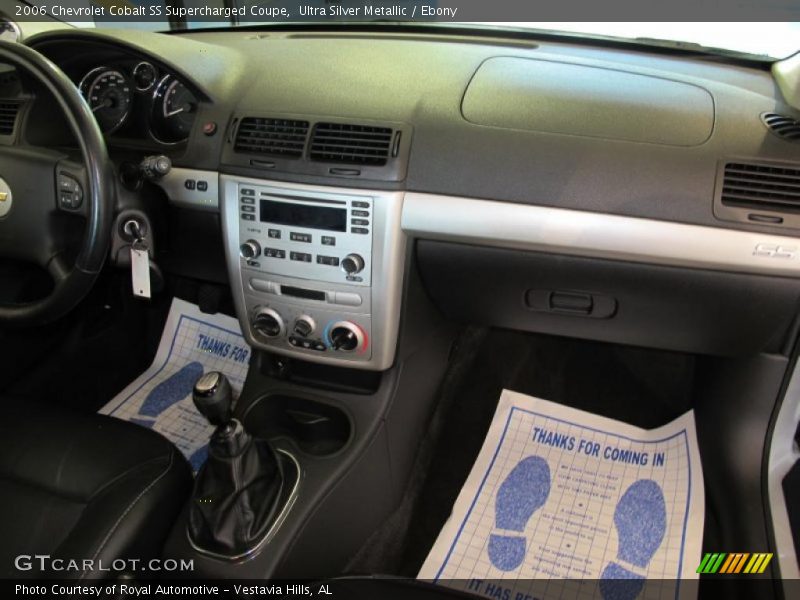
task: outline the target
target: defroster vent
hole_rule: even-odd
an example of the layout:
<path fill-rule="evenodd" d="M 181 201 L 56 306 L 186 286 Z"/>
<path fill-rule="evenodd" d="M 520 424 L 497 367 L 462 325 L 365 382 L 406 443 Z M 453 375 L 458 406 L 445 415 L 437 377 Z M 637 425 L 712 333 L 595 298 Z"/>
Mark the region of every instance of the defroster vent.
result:
<path fill-rule="evenodd" d="M 315 125 L 310 144 L 309 156 L 311 160 L 346 164 L 379 166 L 385 165 L 399 143 L 399 137 L 394 136 L 391 128 L 353 124 L 327 123 L 322 122 Z"/>
<path fill-rule="evenodd" d="M 234 148 L 236 152 L 251 154 L 259 154 L 292 158 L 300 158 L 303 154 L 309 127 L 309 121 L 268 118 L 246 117 L 241 120 L 238 128 Z"/>

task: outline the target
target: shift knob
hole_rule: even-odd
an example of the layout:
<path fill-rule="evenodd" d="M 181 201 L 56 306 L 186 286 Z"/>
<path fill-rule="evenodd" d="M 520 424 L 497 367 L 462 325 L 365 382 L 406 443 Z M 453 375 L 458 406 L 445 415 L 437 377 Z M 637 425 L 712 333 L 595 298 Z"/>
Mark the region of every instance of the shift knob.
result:
<path fill-rule="evenodd" d="M 219 372 L 213 371 L 202 375 L 195 384 L 193 391 L 193 402 L 200 413 L 204 415 L 211 424 L 216 426 L 229 422 L 232 417 L 232 389 L 229 381 L 225 375 Z"/>

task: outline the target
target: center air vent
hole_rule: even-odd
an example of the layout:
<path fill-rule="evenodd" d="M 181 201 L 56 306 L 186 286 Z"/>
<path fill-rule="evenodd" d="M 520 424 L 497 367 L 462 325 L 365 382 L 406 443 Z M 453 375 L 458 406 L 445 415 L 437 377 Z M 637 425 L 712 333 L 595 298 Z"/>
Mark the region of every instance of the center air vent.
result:
<path fill-rule="evenodd" d="M 726 163 L 724 170 L 724 177 L 721 195 L 721 200 L 723 205 L 766 210 L 785 211 L 800 211 L 800 168 L 789 168 L 780 166 L 743 163 Z"/>
<path fill-rule="evenodd" d="M 762 120 L 766 127 L 776 135 L 784 139 L 791 141 L 800 142 L 800 122 L 791 117 L 774 113 L 766 113 L 762 116 Z"/>
<path fill-rule="evenodd" d="M 393 132 L 391 128 L 361 125 L 333 123 L 317 123 L 311 139 L 309 155 L 312 160 L 337 163 L 380 166 L 386 164 L 388 159 L 392 154 L 392 147 L 398 143 L 399 139 L 393 141 Z"/>
<path fill-rule="evenodd" d="M 309 121 L 266 118 L 247 117 L 242 119 L 237 131 L 235 143 L 235 151 L 250 154 L 260 154 L 290 158 L 298 158 L 302 156 L 304 149 L 309 127 Z"/>
<path fill-rule="evenodd" d="M 4 103 L 0 103 L 0 135 L 9 135 L 13 134 L 19 109 L 19 104 L 2 102 Z"/>

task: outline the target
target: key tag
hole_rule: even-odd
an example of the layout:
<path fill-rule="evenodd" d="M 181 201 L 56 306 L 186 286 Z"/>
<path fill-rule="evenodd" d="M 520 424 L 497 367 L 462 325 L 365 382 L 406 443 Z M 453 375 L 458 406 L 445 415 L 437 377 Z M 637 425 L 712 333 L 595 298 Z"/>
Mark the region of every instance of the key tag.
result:
<path fill-rule="evenodd" d="M 151 299 L 149 256 L 147 245 L 140 241 L 135 241 L 130 248 L 130 252 L 132 276 L 132 287 L 134 296 Z"/>

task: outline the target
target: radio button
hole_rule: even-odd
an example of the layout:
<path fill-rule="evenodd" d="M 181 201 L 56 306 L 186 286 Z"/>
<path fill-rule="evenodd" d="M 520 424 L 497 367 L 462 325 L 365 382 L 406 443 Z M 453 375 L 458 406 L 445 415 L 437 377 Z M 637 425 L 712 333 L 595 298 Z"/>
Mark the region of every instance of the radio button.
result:
<path fill-rule="evenodd" d="M 317 255 L 316 260 L 317 263 L 320 264 L 332 266 L 339 266 L 339 258 L 337 257 L 331 256 Z"/>
<path fill-rule="evenodd" d="M 337 304 L 349 306 L 361 306 L 362 302 L 362 298 L 359 294 L 355 293 L 345 292 L 335 292 L 335 303 Z"/>
<path fill-rule="evenodd" d="M 272 239 L 281 239 L 281 231 L 276 229 L 268 229 L 268 237 Z"/>
<path fill-rule="evenodd" d="M 241 195 L 246 196 L 254 196 L 255 194 L 255 190 L 250 188 L 242 188 L 240 191 Z"/>
<path fill-rule="evenodd" d="M 351 215 L 355 217 L 368 217 L 370 213 L 368 212 L 370 211 L 360 210 L 351 210 Z"/>
<path fill-rule="evenodd" d="M 241 209 L 243 213 L 254 213 L 255 211 L 255 207 L 253 206 L 242 206 Z"/>
<path fill-rule="evenodd" d="M 255 215 L 253 214 L 242 213 L 241 216 L 242 220 L 253 221 L 255 220 Z"/>
<path fill-rule="evenodd" d="M 321 243 L 322 245 L 331 246 L 335 246 L 336 244 L 336 238 L 332 236 L 321 236 Z"/>
<path fill-rule="evenodd" d="M 255 278 L 250 278 L 250 285 L 254 290 L 272 294 L 277 294 L 277 284 L 271 281 L 264 280 Z"/>
<path fill-rule="evenodd" d="M 295 241 L 307 243 L 312 243 L 312 238 L 311 234 L 300 233 L 294 232 L 290 232 L 290 240 Z"/>
<path fill-rule="evenodd" d="M 244 197 L 244 196 L 240 198 L 242 204 L 247 204 L 251 205 L 255 203 L 255 202 L 254 198 L 250 197 Z"/>
<path fill-rule="evenodd" d="M 271 248 L 265 248 L 264 253 L 264 257 L 283 259 L 285 258 L 285 250 L 281 249 Z"/>
<path fill-rule="evenodd" d="M 304 262 L 311 262 L 312 256 L 311 254 L 299 252 L 290 252 L 290 260 Z"/>
<path fill-rule="evenodd" d="M 203 192 L 208 190 L 208 182 L 203 180 L 201 180 L 197 182 L 197 190 L 199 191 L 203 191 Z"/>
<path fill-rule="evenodd" d="M 351 224 L 354 225 L 369 225 L 369 221 L 365 219 L 357 219 L 353 218 L 355 219 L 351 219 Z"/>
<path fill-rule="evenodd" d="M 351 233 L 362 234 L 367 234 L 369 233 L 369 229 L 361 227 L 351 227 Z"/>
<path fill-rule="evenodd" d="M 370 206 L 368 202 L 360 201 L 351 201 L 351 206 L 355 208 L 369 208 L 369 205 Z"/>

